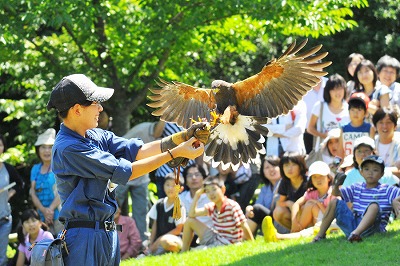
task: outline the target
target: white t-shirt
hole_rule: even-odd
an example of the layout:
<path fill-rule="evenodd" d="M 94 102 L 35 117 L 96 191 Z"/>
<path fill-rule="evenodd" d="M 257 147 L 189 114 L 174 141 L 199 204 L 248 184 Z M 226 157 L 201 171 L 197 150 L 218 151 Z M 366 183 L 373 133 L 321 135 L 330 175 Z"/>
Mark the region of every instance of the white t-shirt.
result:
<path fill-rule="evenodd" d="M 329 108 L 327 103 L 323 101 L 322 122 L 322 129 L 321 126 L 320 119 L 319 119 L 321 108 L 321 102 L 316 102 L 312 110 L 312 115 L 314 115 L 318 118 L 316 123 L 316 127 L 319 132 L 326 133 L 332 129 L 341 127 L 340 126 L 348 124 L 350 120 L 348 108 L 348 103 L 345 101 L 343 101 L 343 109 L 339 114 L 334 114 Z M 317 138 L 315 148 L 318 151 L 320 143 L 320 138 Z"/>

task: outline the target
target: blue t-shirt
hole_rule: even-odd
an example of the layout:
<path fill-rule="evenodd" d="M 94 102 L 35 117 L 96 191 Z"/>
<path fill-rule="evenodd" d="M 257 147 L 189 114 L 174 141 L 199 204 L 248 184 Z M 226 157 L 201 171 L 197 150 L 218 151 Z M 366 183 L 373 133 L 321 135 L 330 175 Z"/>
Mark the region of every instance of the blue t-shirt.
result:
<path fill-rule="evenodd" d="M 343 137 L 343 143 L 344 147 L 345 155 L 349 155 L 353 153 L 353 149 L 355 140 L 363 136 L 369 136 L 371 127 L 371 123 L 365 122 L 360 126 L 358 127 L 354 127 L 349 123 L 342 127 Z"/>
<path fill-rule="evenodd" d="M 136 156 L 143 143 L 140 139 L 127 139 L 118 137 L 111 132 L 97 128 L 88 130 L 85 138 L 61 124 L 61 128 L 56 138 L 52 153 L 53 158 L 52 163 L 52 170 L 56 176 L 58 190 L 62 204 L 62 208 L 60 212 L 59 220 L 63 221 L 68 220 L 80 220 L 103 221 L 112 219 L 118 205 L 115 199 L 115 191 L 110 187 L 110 182 L 118 184 L 126 184 L 132 173 L 132 169 L 131 162 L 136 161 Z"/>
<path fill-rule="evenodd" d="M 36 181 L 35 189 L 36 195 L 41 203 L 45 207 L 49 207 L 53 201 L 55 197 L 54 193 L 53 188 L 56 183 L 55 176 L 53 172 L 49 172 L 44 174 L 40 173 L 40 168 L 41 170 L 42 163 L 34 165 L 31 170 L 31 174 L 30 178 L 31 182 Z M 54 211 L 54 220 L 58 219 L 59 213 L 58 207 Z M 42 212 L 39 209 L 38 212 L 42 221 L 45 221 L 45 218 Z"/>

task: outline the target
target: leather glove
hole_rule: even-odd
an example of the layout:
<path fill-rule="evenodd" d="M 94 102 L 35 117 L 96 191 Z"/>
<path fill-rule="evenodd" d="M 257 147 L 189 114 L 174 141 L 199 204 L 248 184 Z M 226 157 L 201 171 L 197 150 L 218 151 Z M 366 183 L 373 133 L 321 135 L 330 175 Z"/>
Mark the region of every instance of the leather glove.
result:
<path fill-rule="evenodd" d="M 207 126 L 207 122 L 197 122 L 193 124 L 188 128 L 189 129 L 174 134 L 170 136 L 166 137 L 161 140 L 161 151 L 164 152 L 177 146 L 181 143 L 187 141 L 193 136 L 203 143 L 206 144 L 210 135 L 210 132 Z M 178 157 L 173 159 L 167 163 L 170 167 L 174 168 L 180 164 L 183 166 L 187 166 L 188 158 Z"/>

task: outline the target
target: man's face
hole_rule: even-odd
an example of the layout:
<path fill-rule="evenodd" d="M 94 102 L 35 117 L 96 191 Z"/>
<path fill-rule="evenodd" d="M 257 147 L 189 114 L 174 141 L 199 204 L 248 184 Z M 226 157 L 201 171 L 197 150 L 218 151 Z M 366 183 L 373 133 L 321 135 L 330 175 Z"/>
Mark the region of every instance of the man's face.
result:
<path fill-rule="evenodd" d="M 195 190 L 200 189 L 203 185 L 203 177 L 197 167 L 192 167 L 188 169 L 186 177 L 186 185 L 190 188 L 188 189 Z"/>

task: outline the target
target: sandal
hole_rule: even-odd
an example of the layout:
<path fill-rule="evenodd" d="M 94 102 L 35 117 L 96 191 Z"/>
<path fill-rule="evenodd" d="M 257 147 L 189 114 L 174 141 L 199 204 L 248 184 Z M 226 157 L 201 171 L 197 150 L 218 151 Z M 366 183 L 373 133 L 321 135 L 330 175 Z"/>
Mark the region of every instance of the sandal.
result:
<path fill-rule="evenodd" d="M 322 236 L 318 236 L 318 235 L 314 237 L 312 241 L 312 243 L 320 242 L 322 240 L 326 239 L 326 235 Z"/>
<path fill-rule="evenodd" d="M 357 234 L 353 234 L 354 233 L 350 234 L 350 235 L 347 240 L 351 243 L 356 242 L 361 242 L 362 240 L 361 236 Z"/>

